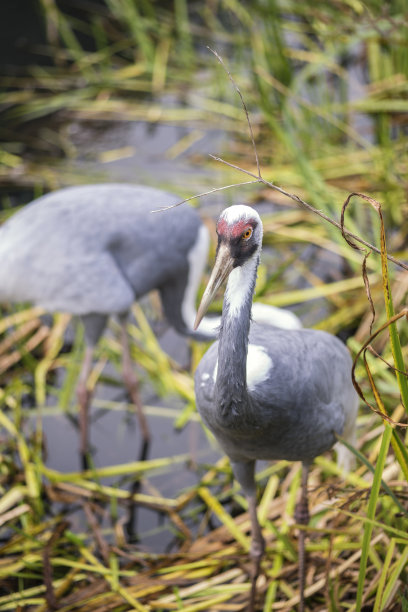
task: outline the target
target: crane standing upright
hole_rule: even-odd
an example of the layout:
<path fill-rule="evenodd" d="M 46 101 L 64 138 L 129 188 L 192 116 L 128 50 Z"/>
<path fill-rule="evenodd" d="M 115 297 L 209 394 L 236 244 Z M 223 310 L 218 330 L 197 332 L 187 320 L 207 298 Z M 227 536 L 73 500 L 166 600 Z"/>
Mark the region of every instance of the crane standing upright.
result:
<path fill-rule="evenodd" d="M 46 195 L 30 203 L 8 220 L 0 229 L 0 302 L 31 302 L 51 312 L 67 312 L 79 316 L 84 324 L 86 346 L 77 388 L 77 394 L 80 410 L 80 452 L 85 459 L 88 449 L 88 414 L 91 396 L 87 383 L 92 366 L 94 348 L 105 329 L 109 315 L 118 315 L 121 325 L 122 363 L 123 377 L 132 402 L 136 406 L 144 439 L 148 439 L 149 434 L 138 391 L 138 381 L 131 363 L 126 323 L 129 310 L 133 302 L 155 288 L 159 291 L 166 319 L 178 332 L 203 340 L 215 338 L 219 319 L 206 319 L 199 333 L 193 330 L 196 296 L 206 263 L 209 245 L 209 233 L 196 211 L 191 206 L 175 207 L 171 215 L 151 214 L 152 210 L 178 203 L 177 196 L 151 187 L 121 184 L 101 184 L 65 188 Z M 264 306 L 257 317 L 269 318 L 277 325 L 297 327 L 301 324 L 292 313 Z"/>
<path fill-rule="evenodd" d="M 302 462 L 302 479 L 301 496 L 295 512 L 296 521 L 305 524 L 309 521 L 307 490 L 307 480 L 309 467 L 314 458 L 336 444 L 336 436 L 341 435 L 351 443 L 355 443 L 355 427 L 358 399 L 351 380 L 351 358 L 347 349 L 339 339 L 325 332 L 310 329 L 290 330 L 275 329 L 254 323 L 250 326 L 251 308 L 262 243 L 262 223 L 257 211 L 247 206 L 232 206 L 223 211 L 217 223 L 218 244 L 215 264 L 198 310 L 195 324 L 197 328 L 221 284 L 227 279 L 218 341 L 211 346 L 202 359 L 195 373 L 195 389 L 198 408 L 204 422 L 213 433 L 230 460 L 232 469 L 248 500 L 252 536 L 250 552 L 253 568 L 250 610 L 254 607 L 256 582 L 265 546 L 256 511 L 255 465 L 256 459 L 273 460 L 282 459 Z M 300 609 L 304 610 L 304 537 L 299 541 L 299 559 Z M 349 469 L 352 455 L 343 445 L 338 447 L 338 460 L 345 470 Z"/>
<path fill-rule="evenodd" d="M 215 335 L 211 322 L 203 333 L 195 334 L 192 329 L 195 313 L 195 298 L 206 262 L 209 240 L 208 231 L 193 207 L 176 208 L 171 216 L 149 214 L 153 209 L 178 202 L 177 196 L 150 187 L 119 184 L 102 184 L 71 187 L 50 193 L 30 203 L 9 219 L 0 229 L 0 302 L 31 302 L 51 312 L 67 312 L 79 316 L 84 324 L 86 346 L 77 388 L 77 395 L 80 408 L 80 450 L 84 457 L 88 449 L 88 412 L 91 396 L 87 383 L 91 369 L 94 348 L 105 329 L 109 315 L 118 315 L 121 325 L 122 361 L 123 377 L 132 402 L 136 406 L 144 437 L 149 435 L 138 392 L 138 381 L 131 364 L 126 322 L 132 303 L 153 289 L 159 290 L 166 318 L 178 332 L 209 340 Z"/>

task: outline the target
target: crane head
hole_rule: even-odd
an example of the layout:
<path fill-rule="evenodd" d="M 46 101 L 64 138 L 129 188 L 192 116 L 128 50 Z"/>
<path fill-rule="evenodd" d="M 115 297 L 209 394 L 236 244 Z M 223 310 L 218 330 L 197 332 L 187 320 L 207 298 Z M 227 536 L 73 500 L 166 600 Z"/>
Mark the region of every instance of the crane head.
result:
<path fill-rule="evenodd" d="M 218 240 L 215 263 L 207 286 L 198 309 L 194 326 L 196 330 L 214 298 L 217 291 L 222 284 L 226 280 L 233 269 L 239 266 L 243 266 L 248 260 L 253 258 L 261 249 L 263 229 L 261 220 L 257 212 L 252 207 L 241 205 L 235 205 L 224 210 L 217 221 L 217 232 Z"/>

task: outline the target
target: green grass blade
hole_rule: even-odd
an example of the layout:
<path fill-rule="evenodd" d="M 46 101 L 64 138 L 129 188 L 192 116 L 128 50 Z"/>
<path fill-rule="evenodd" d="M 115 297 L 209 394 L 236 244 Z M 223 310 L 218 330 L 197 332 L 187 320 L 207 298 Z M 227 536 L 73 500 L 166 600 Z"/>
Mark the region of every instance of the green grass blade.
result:
<path fill-rule="evenodd" d="M 389 327 L 390 340 L 392 352 L 396 369 L 396 375 L 401 394 L 403 404 L 408 414 L 408 378 L 402 373 L 406 371 L 399 337 L 396 324 L 392 323 Z M 382 266 L 383 286 L 384 296 L 387 318 L 390 319 L 395 315 L 390 285 L 387 255 L 385 232 L 384 224 L 380 207 L 379 212 L 381 224 L 381 256 Z"/>
<path fill-rule="evenodd" d="M 391 441 L 396 457 L 400 465 L 404 475 L 408 483 L 408 452 L 406 447 L 400 438 L 398 432 L 393 428 L 393 437 Z"/>
<path fill-rule="evenodd" d="M 375 471 L 375 468 L 365 456 L 364 454 L 359 451 L 342 438 L 339 437 L 339 440 L 360 460 L 374 475 Z M 392 498 L 394 502 L 402 513 L 408 514 L 408 511 L 399 500 L 397 496 L 393 492 L 391 489 L 383 479 L 381 479 L 381 486 L 388 495 Z M 393 434 L 393 439 L 396 432 L 393 428 L 392 432 Z M 396 437 L 399 439 L 397 434 Z M 398 441 L 402 444 L 400 440 Z"/>
<path fill-rule="evenodd" d="M 375 515 L 379 492 L 381 485 L 381 476 L 383 471 L 388 450 L 392 435 L 392 427 L 385 422 L 385 429 L 382 438 L 381 446 L 374 475 L 367 512 L 368 519 L 374 519 Z M 369 523 L 364 524 L 364 531 L 362 545 L 362 550 L 358 580 L 356 603 L 356 612 L 360 612 L 362 606 L 364 583 L 365 583 L 367 562 L 369 552 L 371 535 L 374 527 Z"/>
<path fill-rule="evenodd" d="M 380 608 L 382 600 L 385 584 L 387 577 L 389 569 L 393 556 L 395 548 L 395 540 L 396 539 L 392 538 L 389 546 L 387 549 L 387 553 L 383 565 L 379 582 L 377 588 L 376 598 L 374 605 L 373 612 L 380 612 L 381 608 Z"/>
<path fill-rule="evenodd" d="M 229 513 L 225 511 L 223 507 L 216 498 L 212 495 L 207 487 L 200 487 L 197 492 L 207 505 L 216 515 L 221 522 L 225 525 L 237 542 L 241 544 L 247 552 L 249 549 L 249 541 L 248 539 L 237 526 Z"/>
<path fill-rule="evenodd" d="M 389 604 L 391 604 L 390 598 L 392 595 L 395 584 L 399 578 L 402 572 L 407 569 L 408 555 L 408 545 L 403 551 L 391 574 L 388 579 L 386 587 L 385 587 L 380 610 L 384 610 L 388 608 Z"/>

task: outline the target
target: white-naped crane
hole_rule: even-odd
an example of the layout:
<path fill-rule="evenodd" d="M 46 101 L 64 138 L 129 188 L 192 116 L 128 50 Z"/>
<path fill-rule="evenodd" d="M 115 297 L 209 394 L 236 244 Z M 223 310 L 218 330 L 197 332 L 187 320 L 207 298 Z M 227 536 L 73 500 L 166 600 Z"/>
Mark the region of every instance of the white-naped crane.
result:
<path fill-rule="evenodd" d="M 31 202 L 10 218 L 0 229 L 0 302 L 30 302 L 50 312 L 65 312 L 80 316 L 84 325 L 86 347 L 77 389 L 77 395 L 80 408 L 80 452 L 85 459 L 88 449 L 88 410 L 91 398 L 87 383 L 91 369 L 94 348 L 105 329 L 109 315 L 118 315 L 121 325 L 123 378 L 132 402 L 136 406 L 144 439 L 148 439 L 149 434 L 138 392 L 138 382 L 131 363 L 126 323 L 129 310 L 133 302 L 155 288 L 159 291 L 166 319 L 178 332 L 203 340 L 215 339 L 219 319 L 207 319 L 198 333 L 193 331 L 196 295 L 207 260 L 209 244 L 209 232 L 195 209 L 189 206 L 175 207 L 171 214 L 151 214 L 152 210 L 179 202 L 178 196 L 151 187 L 122 184 L 101 184 L 70 187 L 55 191 Z M 280 309 L 268 310 L 264 307 L 257 315 L 263 319 L 268 315 L 274 324 L 285 326 L 299 326 L 299 320 L 291 313 Z"/>
<path fill-rule="evenodd" d="M 197 406 L 202 418 L 230 459 L 233 472 L 247 497 L 252 535 L 250 553 L 252 561 L 252 581 L 250 609 L 254 610 L 257 579 L 265 546 L 256 511 L 255 465 L 256 459 L 302 461 L 301 496 L 296 508 L 295 518 L 298 523 L 307 524 L 309 519 L 307 491 L 308 470 L 313 459 L 334 446 L 338 434 L 354 444 L 358 399 L 351 380 L 351 356 L 340 339 L 326 332 L 308 329 L 282 330 L 256 324 L 250 326 L 251 308 L 262 243 L 263 227 L 258 213 L 251 207 L 239 205 L 224 209 L 217 223 L 218 243 L 215 264 L 198 310 L 195 324 L 197 328 L 221 284 L 228 279 L 224 297 L 219 337 L 202 358 L 195 375 L 195 387 Z M 302 535 L 299 539 L 299 571 L 300 609 L 304 610 L 304 586 L 305 582 L 304 539 Z M 350 468 L 352 455 L 346 447 L 338 445 L 338 462 L 346 471 Z"/>

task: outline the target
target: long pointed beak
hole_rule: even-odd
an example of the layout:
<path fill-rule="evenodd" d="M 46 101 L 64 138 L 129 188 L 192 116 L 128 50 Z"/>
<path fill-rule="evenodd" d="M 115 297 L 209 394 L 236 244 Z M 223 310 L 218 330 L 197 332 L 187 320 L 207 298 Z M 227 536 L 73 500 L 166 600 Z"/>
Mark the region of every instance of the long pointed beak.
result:
<path fill-rule="evenodd" d="M 233 268 L 233 261 L 228 247 L 221 243 L 219 246 L 214 266 L 207 286 L 204 293 L 199 307 L 197 313 L 194 325 L 194 330 L 196 330 L 214 298 L 217 291 L 226 278 L 228 277 Z"/>

